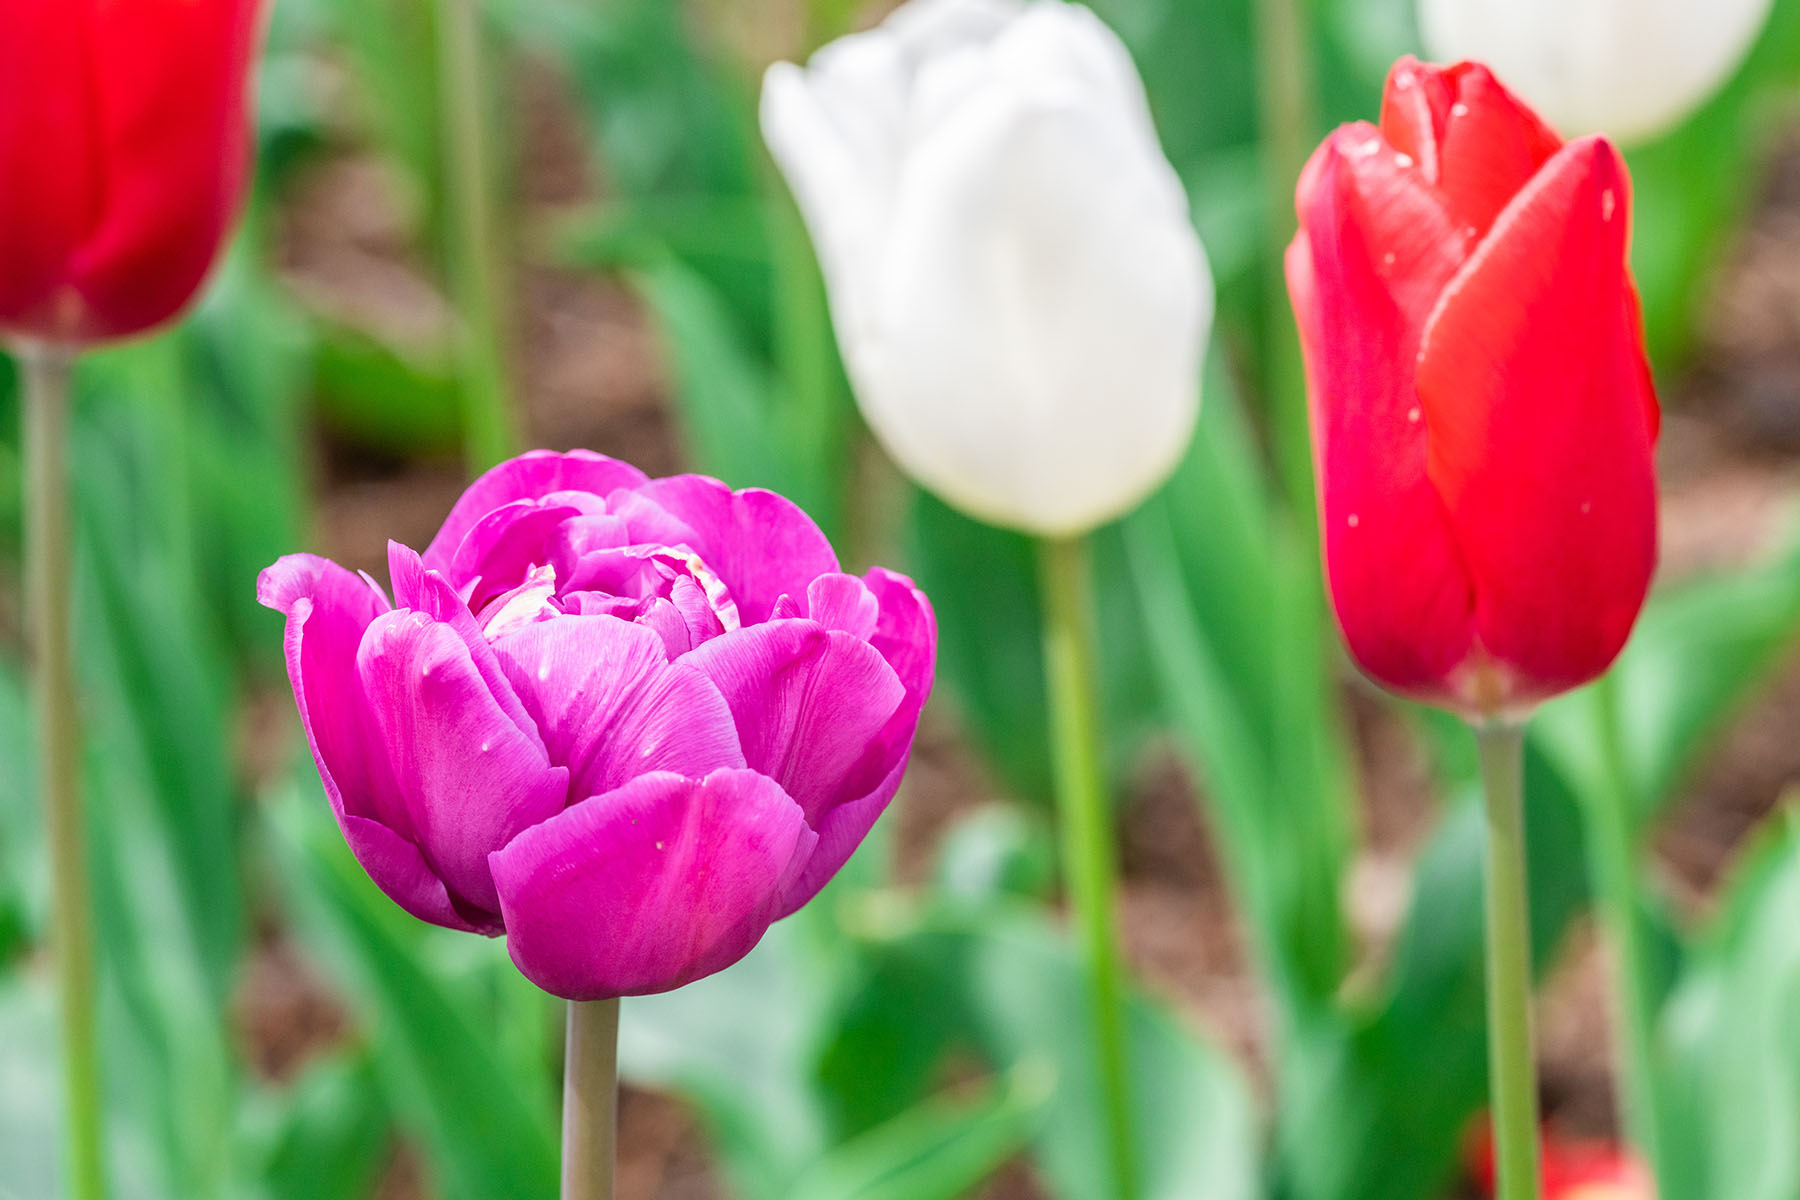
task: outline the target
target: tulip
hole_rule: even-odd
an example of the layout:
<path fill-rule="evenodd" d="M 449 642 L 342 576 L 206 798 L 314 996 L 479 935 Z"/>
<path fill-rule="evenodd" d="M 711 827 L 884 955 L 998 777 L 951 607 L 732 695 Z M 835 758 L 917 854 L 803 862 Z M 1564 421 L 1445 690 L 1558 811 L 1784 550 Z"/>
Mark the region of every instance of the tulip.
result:
<path fill-rule="evenodd" d="M 0 6 L 0 203 L 0 332 L 6 339 L 81 344 L 127 337 L 166 322 L 190 301 L 209 269 L 238 209 L 247 176 L 250 124 L 246 82 L 262 22 L 260 0 L 17 0 Z"/>
<path fill-rule="evenodd" d="M 1288 253 L 1287 270 L 1307 367 L 1326 566 L 1334 606 L 1352 655 L 1367 673 L 1393 690 L 1479 718 L 1515 714 L 1602 673 L 1619 652 L 1640 609 L 1655 560 L 1656 507 L 1652 452 L 1659 420 L 1626 253 L 1630 221 L 1629 181 L 1619 152 L 1599 137 L 1563 144 L 1479 64 L 1434 68 L 1406 59 L 1390 75 L 1379 128 L 1361 122 L 1338 129 L 1308 162 L 1297 192 L 1301 228 Z"/>
<path fill-rule="evenodd" d="M 1655 1200 L 1658 1191 L 1643 1161 L 1627 1147 L 1604 1141 L 1561 1139 L 1544 1132 L 1541 1141 L 1541 1187 L 1544 1200 Z M 1485 1137 L 1474 1146 L 1471 1156 L 1473 1172 L 1486 1195 L 1494 1195 L 1494 1159 L 1491 1138 Z"/>
<path fill-rule="evenodd" d="M 1537 1115 L 1530 1012 L 1531 970 L 1523 818 L 1523 720 L 1538 702 L 1600 676 L 1620 651 L 1642 605 L 1656 557 L 1656 500 L 1652 454 L 1659 418 L 1628 261 L 1630 183 L 1620 153 L 1602 137 L 1563 142 L 1478 63 L 1436 68 L 1403 58 L 1389 75 L 1379 127 L 1360 122 L 1334 131 L 1306 165 L 1297 190 L 1299 229 L 1285 261 L 1306 366 L 1326 574 L 1334 609 L 1353 658 L 1389 689 L 1459 712 L 1478 729 L 1487 818 L 1487 969 L 1490 1073 L 1502 1195 L 1509 1200 L 1536 1196 Z M 1629 980 L 1636 977 L 1628 840 L 1596 836 L 1599 885 Z M 1623 1073 L 1644 1096 L 1647 1059 Z M 1639 1101 L 1632 1109 L 1644 1123 L 1654 1107 Z"/>
<path fill-rule="evenodd" d="M 445 927 L 505 936 L 516 966 L 546 992 L 581 1001 L 670 990 L 728 966 L 752 949 L 772 922 L 797 910 L 841 868 L 896 792 L 934 672 L 935 622 L 927 599 L 904 577 L 879 568 L 860 578 L 845 574 L 818 527 L 782 496 L 691 475 L 649 480 L 630 465 L 589 453 L 531 453 L 498 465 L 467 489 L 424 554 L 390 543 L 391 598 L 369 579 L 313 555 L 285 556 L 261 575 L 259 600 L 286 615 L 286 659 L 295 697 L 331 807 L 353 852 L 378 886 L 414 916 Z"/>
<path fill-rule="evenodd" d="M 1140 80 L 1122 43 L 1089 10 L 1054 0 L 912 0 L 871 31 L 846 37 L 817 52 L 806 69 L 779 62 L 766 75 L 762 105 L 764 137 L 792 187 L 819 254 L 839 344 L 860 406 L 873 432 L 904 470 L 953 505 L 986 521 L 1038 534 L 1082 533 L 1129 510 L 1164 480 L 1184 453 L 1197 417 L 1199 361 L 1212 311 L 1210 276 L 1180 182 L 1161 152 Z"/>
<path fill-rule="evenodd" d="M 1627 143 L 1646 139 L 1673 126 L 1706 99 L 1732 75 L 1756 39 L 1772 6 L 1772 0 L 1420 0 L 1418 13 L 1423 42 L 1434 57 L 1450 60 L 1468 57 L 1484 61 L 1566 135 L 1602 132 Z"/>

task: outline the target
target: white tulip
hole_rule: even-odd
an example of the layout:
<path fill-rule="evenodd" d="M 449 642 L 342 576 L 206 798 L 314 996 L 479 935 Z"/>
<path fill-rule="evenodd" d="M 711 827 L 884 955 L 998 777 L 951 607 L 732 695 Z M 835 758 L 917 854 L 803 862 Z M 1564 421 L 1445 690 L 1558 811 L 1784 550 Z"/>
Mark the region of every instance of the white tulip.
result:
<path fill-rule="evenodd" d="M 1080 533 L 1129 510 L 1164 480 L 1185 452 L 1198 413 L 1198 368 L 1212 312 L 1212 281 L 1179 180 L 1160 150 L 1141 82 L 1123 44 L 1090 10 L 1056 0 L 911 0 L 873 30 L 847 36 L 821 49 L 806 68 L 778 63 L 766 75 L 762 103 L 763 133 L 796 196 L 820 257 L 838 338 L 858 402 L 871 428 L 900 466 L 957 508 L 996 524 L 1050 536 Z"/>
<path fill-rule="evenodd" d="M 1442 62 L 1472 57 L 1483 62 L 1566 137 L 1601 132 L 1623 142 L 1641 141 L 1669 128 L 1708 98 L 1736 69 L 1764 24 L 1773 0 L 1419 0 L 1420 29 L 1429 54 Z"/>

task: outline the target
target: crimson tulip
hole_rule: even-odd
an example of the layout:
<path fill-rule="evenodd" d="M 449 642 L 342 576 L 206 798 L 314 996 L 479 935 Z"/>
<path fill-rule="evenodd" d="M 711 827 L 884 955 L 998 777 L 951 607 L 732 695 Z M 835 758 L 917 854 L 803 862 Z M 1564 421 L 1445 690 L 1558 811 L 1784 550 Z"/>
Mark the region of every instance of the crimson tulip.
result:
<path fill-rule="evenodd" d="M 1546 1129 L 1540 1139 L 1541 1169 L 1540 1188 L 1544 1200 L 1655 1200 L 1657 1189 L 1645 1162 L 1628 1147 L 1604 1140 L 1559 1138 Z M 1492 1137 L 1485 1129 L 1470 1150 L 1470 1167 L 1485 1196 L 1497 1192 Z"/>
<path fill-rule="evenodd" d="M 1629 265 L 1630 183 L 1620 152 L 1600 136 L 1564 142 L 1478 63 L 1439 67 L 1405 58 L 1389 74 L 1379 126 L 1358 122 L 1335 130 L 1308 162 L 1297 189 L 1300 228 L 1285 263 L 1306 362 L 1326 569 L 1333 603 L 1352 655 L 1369 676 L 1398 692 L 1481 719 L 1519 715 L 1539 701 L 1601 675 L 1618 654 L 1641 608 L 1656 557 L 1656 500 L 1652 458 L 1659 417 Z"/>
<path fill-rule="evenodd" d="M 261 26 L 261 0 L 9 0 L 0 6 L 0 201 L 0 334 L 10 341 L 31 340 L 77 345 L 127 337 L 167 321 L 188 303 L 202 282 L 236 213 L 247 178 L 250 126 L 246 79 Z"/>

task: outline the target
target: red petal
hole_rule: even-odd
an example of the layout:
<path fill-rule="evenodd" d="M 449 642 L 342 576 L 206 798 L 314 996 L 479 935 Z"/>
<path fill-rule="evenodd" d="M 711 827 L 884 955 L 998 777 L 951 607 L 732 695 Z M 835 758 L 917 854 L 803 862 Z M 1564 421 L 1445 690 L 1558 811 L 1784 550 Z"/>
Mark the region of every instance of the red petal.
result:
<path fill-rule="evenodd" d="M 1425 431 L 1412 381 L 1418 334 L 1424 312 L 1459 263 L 1459 236 L 1417 172 L 1400 166 L 1393 151 L 1367 126 L 1345 127 L 1326 142 L 1304 171 L 1298 195 L 1302 229 L 1287 254 L 1288 277 L 1307 369 L 1327 573 L 1337 614 L 1352 653 L 1364 670 L 1390 687 L 1429 699 L 1445 699 L 1448 676 L 1466 656 L 1473 639 L 1471 590 L 1440 500 L 1427 478 Z"/>
<path fill-rule="evenodd" d="M 1609 142 L 1586 138 L 1563 149 L 1499 217 L 1492 232 L 1448 288 L 1421 347 L 1417 381 L 1430 431 L 1429 473 L 1444 500 L 1475 584 L 1478 632 L 1484 648 L 1518 677 L 1514 699 L 1524 702 L 1576 686 L 1603 671 L 1624 643 L 1647 588 L 1655 557 L 1655 493 L 1647 410 L 1654 409 L 1626 264 L 1629 193 L 1625 164 Z"/>

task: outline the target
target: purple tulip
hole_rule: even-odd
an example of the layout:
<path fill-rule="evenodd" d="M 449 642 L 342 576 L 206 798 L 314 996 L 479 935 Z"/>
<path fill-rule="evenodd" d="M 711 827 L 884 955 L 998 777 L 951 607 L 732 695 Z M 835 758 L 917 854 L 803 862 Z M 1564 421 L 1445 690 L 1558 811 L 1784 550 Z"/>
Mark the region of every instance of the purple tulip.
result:
<path fill-rule="evenodd" d="M 927 599 L 907 578 L 880 568 L 861 578 L 844 574 L 818 527 L 785 497 L 690 475 L 650 480 L 628 464 L 582 451 L 529 453 L 492 469 L 466 491 L 423 556 L 390 542 L 392 605 L 375 582 L 313 555 L 288 555 L 261 574 L 258 599 L 285 614 L 288 675 L 326 792 L 348 844 L 375 882 L 408 912 L 438 925 L 508 937 L 513 962 L 542 989 L 576 1001 L 666 991 L 722 969 L 748 953 L 772 922 L 799 909 L 841 868 L 896 792 L 933 676 L 937 626 Z"/>

